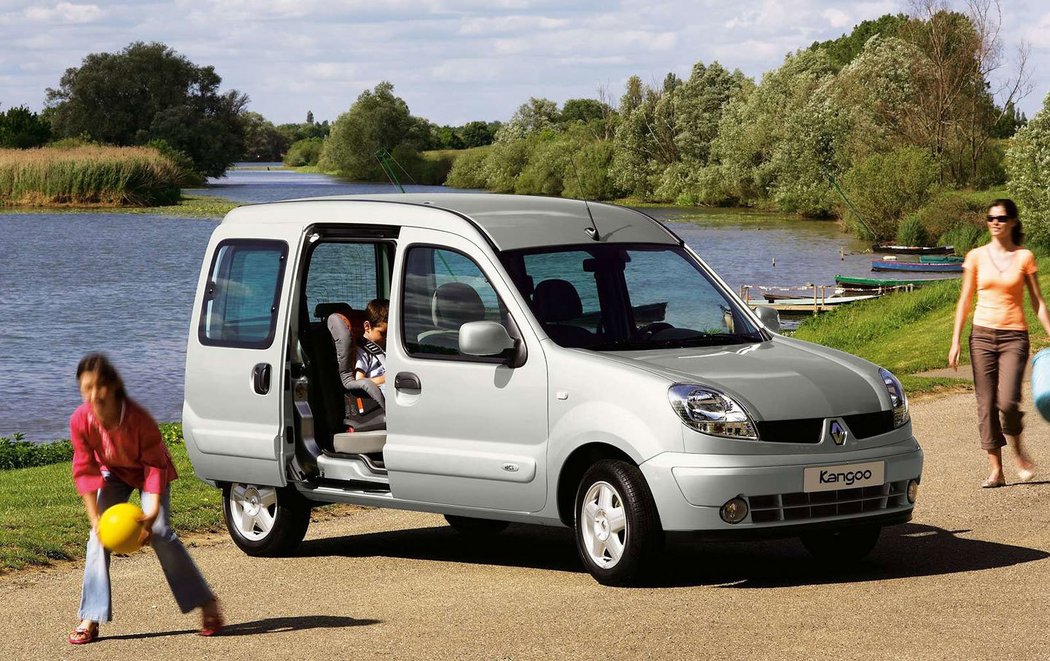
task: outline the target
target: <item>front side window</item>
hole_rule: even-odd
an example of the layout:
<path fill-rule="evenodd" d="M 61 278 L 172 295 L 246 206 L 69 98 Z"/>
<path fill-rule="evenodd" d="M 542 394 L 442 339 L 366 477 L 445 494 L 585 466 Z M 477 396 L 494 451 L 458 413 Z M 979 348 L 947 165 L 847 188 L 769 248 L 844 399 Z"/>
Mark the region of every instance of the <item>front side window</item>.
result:
<path fill-rule="evenodd" d="M 475 360 L 479 358 L 461 354 L 458 347 L 459 329 L 464 323 L 489 320 L 504 323 L 505 309 L 496 292 L 478 264 L 464 254 L 448 249 L 426 246 L 413 246 L 406 253 L 402 308 L 402 332 L 404 346 L 411 355 L 457 357 Z"/>
<path fill-rule="evenodd" d="M 201 344 L 260 349 L 269 347 L 274 339 L 280 291 L 287 257 L 287 244 L 279 241 L 250 240 L 222 242 L 215 254 L 204 299 L 199 330 Z"/>
<path fill-rule="evenodd" d="M 560 346 L 600 350 L 628 350 L 749 343 L 764 340 L 760 330 L 683 248 L 675 246 L 597 244 L 584 246 L 508 251 L 501 255 L 502 261 L 548 336 Z"/>

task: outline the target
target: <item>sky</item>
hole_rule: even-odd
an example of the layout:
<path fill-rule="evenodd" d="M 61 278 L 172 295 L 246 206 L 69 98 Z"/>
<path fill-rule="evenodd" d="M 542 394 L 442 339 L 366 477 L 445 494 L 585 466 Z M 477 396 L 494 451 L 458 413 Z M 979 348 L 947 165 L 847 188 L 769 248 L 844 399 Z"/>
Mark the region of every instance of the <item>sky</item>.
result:
<path fill-rule="evenodd" d="M 236 89 L 250 97 L 249 109 L 278 124 L 304 121 L 309 110 L 317 120 L 333 120 L 348 109 L 361 92 L 389 80 L 414 114 L 439 124 L 461 125 L 472 120 L 505 121 L 532 96 L 561 102 L 573 98 L 605 98 L 615 104 L 632 74 L 655 86 L 670 71 L 686 79 L 694 63 L 716 61 L 756 79 L 781 65 L 787 53 L 849 32 L 858 22 L 908 10 L 908 0 L 873 0 L 838 2 L 831 0 L 613 0 L 595 1 L 551 0 L 201 0 L 92 2 L 88 0 L 0 0 L 0 110 L 23 105 L 38 113 L 44 106 L 46 88 L 57 87 L 65 69 L 79 66 L 88 53 L 118 52 L 134 41 L 160 41 L 198 65 L 212 65 L 223 80 L 222 90 Z M 1030 43 L 1031 92 L 1018 105 L 1030 117 L 1040 109 L 1050 88 L 1050 4 L 1042 0 L 1001 0 L 1005 75 L 1018 43 Z M 961 0 L 948 4 L 963 9 Z"/>

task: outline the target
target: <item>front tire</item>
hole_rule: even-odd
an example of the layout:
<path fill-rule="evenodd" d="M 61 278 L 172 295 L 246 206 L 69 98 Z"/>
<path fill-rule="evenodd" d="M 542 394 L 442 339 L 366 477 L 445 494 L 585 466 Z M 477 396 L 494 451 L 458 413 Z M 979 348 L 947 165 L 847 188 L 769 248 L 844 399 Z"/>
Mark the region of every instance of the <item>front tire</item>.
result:
<path fill-rule="evenodd" d="M 808 534 L 801 537 L 802 544 L 813 557 L 825 563 L 841 566 L 858 562 L 870 553 L 877 543 L 881 532 L 881 526 L 864 526 L 866 527 L 850 528 L 832 532 L 825 532 Z"/>
<path fill-rule="evenodd" d="M 281 488 L 240 483 L 232 483 L 223 487 L 223 512 L 227 529 L 236 545 L 249 556 L 273 557 L 287 554 L 296 548 L 305 536 L 310 520 L 310 505 L 294 487 Z"/>
<path fill-rule="evenodd" d="M 658 514 L 649 487 L 639 469 L 634 465 L 618 460 L 601 460 L 587 470 L 580 483 L 575 503 L 575 536 L 578 550 L 586 568 L 600 584 L 612 586 L 624 586 L 633 584 L 643 577 L 662 547 L 663 535 Z"/>

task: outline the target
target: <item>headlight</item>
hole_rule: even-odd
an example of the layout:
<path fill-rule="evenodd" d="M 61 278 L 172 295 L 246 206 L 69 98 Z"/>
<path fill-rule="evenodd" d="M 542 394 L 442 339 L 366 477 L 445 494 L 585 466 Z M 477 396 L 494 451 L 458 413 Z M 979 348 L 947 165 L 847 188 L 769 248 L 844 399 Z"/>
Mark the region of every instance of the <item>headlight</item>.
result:
<path fill-rule="evenodd" d="M 711 435 L 732 438 L 758 440 L 757 428 L 744 408 L 730 397 L 716 390 L 701 386 L 680 384 L 670 387 L 668 394 L 670 403 L 678 415 L 687 426 L 700 432 Z"/>
<path fill-rule="evenodd" d="M 890 372 L 884 368 L 880 368 L 879 373 L 882 380 L 890 396 L 894 418 L 894 427 L 898 428 L 902 426 L 910 420 L 910 416 L 906 394 L 899 380 Z"/>

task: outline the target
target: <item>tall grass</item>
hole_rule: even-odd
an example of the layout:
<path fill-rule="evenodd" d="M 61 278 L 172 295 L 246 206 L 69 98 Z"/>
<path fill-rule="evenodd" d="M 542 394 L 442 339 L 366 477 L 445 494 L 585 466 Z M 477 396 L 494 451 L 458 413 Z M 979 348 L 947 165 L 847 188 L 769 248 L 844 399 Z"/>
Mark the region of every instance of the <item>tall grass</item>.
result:
<path fill-rule="evenodd" d="M 170 158 L 162 155 L 155 149 L 143 147 L 111 147 L 84 145 L 67 149 L 50 147 L 27 150 L 0 149 L 0 206 L 148 206 L 178 202 L 182 184 L 186 182 L 187 173 Z"/>

